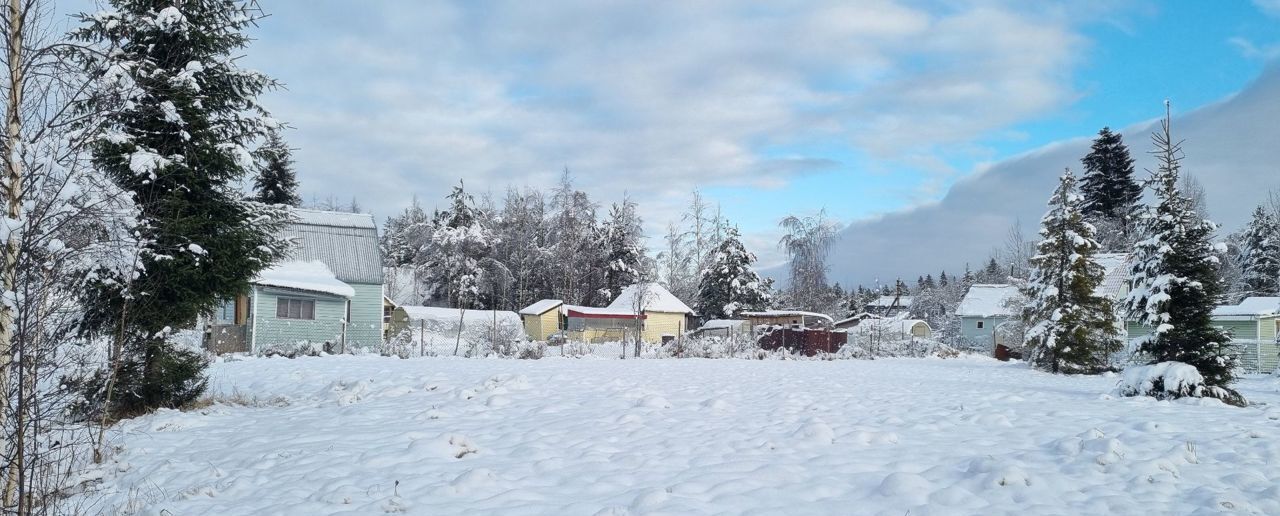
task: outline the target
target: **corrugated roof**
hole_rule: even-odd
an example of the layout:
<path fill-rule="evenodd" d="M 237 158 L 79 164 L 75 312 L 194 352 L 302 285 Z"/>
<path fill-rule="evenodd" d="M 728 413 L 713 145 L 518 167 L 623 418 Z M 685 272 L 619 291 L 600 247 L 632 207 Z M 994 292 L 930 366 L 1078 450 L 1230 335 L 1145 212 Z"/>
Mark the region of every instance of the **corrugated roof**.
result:
<path fill-rule="evenodd" d="M 337 279 L 347 283 L 381 284 L 383 280 L 383 271 L 376 227 L 372 215 L 297 209 L 293 212 L 297 220 L 284 225 L 282 236 L 295 240 L 296 245 L 289 253 L 288 260 L 301 261 L 321 261 L 334 273 Z"/>
<path fill-rule="evenodd" d="M 1104 268 L 1104 279 L 1097 289 L 1096 293 L 1104 296 L 1114 301 L 1120 301 L 1126 292 L 1129 275 L 1130 254 L 1125 253 L 1100 253 L 1094 256 L 1096 262 Z"/>

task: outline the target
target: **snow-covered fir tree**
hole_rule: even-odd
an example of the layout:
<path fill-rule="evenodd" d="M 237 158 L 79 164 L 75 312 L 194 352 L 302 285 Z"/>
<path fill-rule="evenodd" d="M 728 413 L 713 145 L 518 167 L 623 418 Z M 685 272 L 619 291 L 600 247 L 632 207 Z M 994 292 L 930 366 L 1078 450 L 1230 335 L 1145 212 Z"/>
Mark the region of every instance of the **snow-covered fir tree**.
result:
<path fill-rule="evenodd" d="M 402 213 L 387 218 L 383 225 L 379 244 L 385 267 L 399 267 L 415 264 L 420 253 L 425 250 L 431 239 L 432 225 L 431 219 L 422 208 L 416 196 Z"/>
<path fill-rule="evenodd" d="M 1076 190 L 1074 177 L 1068 169 L 1059 179 L 1059 184 L 1048 203 L 1049 209 L 1042 219 L 1040 234 L 1042 239 L 1036 247 L 1037 254 L 1031 258 L 1031 276 L 1023 291 L 1028 301 L 1024 308 L 1024 319 L 1026 330 L 1024 345 L 1029 352 L 1029 358 L 1036 366 L 1057 373 L 1099 372 L 1106 366 L 1106 351 L 1117 348 L 1119 339 L 1114 310 L 1111 301 L 1097 292 L 1106 270 L 1093 259 L 1099 247 L 1095 239 L 1094 227 L 1083 219 L 1081 197 Z"/>
<path fill-rule="evenodd" d="M 710 318 L 731 318 L 743 311 L 763 310 L 769 308 L 772 300 L 769 282 L 762 280 L 752 267 L 757 258 L 742 245 L 737 228 L 729 227 L 719 247 L 713 254 L 709 266 L 702 272 L 697 305 L 697 310 L 702 316 Z"/>
<path fill-rule="evenodd" d="M 1126 300 L 1129 316 L 1152 328 L 1154 332 L 1141 342 L 1139 350 L 1149 356 L 1152 363 L 1177 362 L 1191 365 L 1200 373 L 1207 388 L 1202 394 L 1239 405 L 1244 403 L 1243 397 L 1228 387 L 1234 378 L 1235 359 L 1228 351 L 1229 336 L 1212 323 L 1211 314 L 1222 292 L 1218 254 L 1221 247 L 1210 242 L 1217 225 L 1202 217 L 1194 208 L 1194 202 L 1179 190 L 1180 165 L 1182 157 L 1180 145 L 1171 135 L 1170 118 L 1166 114 L 1161 130 L 1153 135 L 1158 168 L 1151 179 L 1156 205 L 1141 215 L 1142 236 L 1135 244 L 1131 274 L 1132 288 Z"/>
<path fill-rule="evenodd" d="M 268 134 L 265 144 L 254 153 L 258 161 L 258 173 L 254 180 L 255 200 L 267 204 L 279 204 L 297 207 L 301 205 L 301 199 L 297 192 L 298 185 L 291 155 L 291 151 L 277 130 L 272 130 Z"/>
<path fill-rule="evenodd" d="M 1131 243 L 1131 228 L 1134 216 L 1142 197 L 1142 187 L 1134 178 L 1134 162 L 1120 134 L 1111 131 L 1108 127 L 1104 127 L 1092 143 L 1091 150 L 1082 160 L 1085 171 L 1080 181 L 1080 190 L 1083 197 L 1082 210 L 1087 220 L 1096 226 L 1105 251 L 1110 252 L 1126 251 Z"/>
<path fill-rule="evenodd" d="M 1242 281 L 1247 295 L 1256 296 L 1280 296 L 1280 224 L 1269 211 L 1260 206 L 1255 209 L 1252 219 L 1244 231 L 1240 253 L 1242 260 Z"/>
<path fill-rule="evenodd" d="M 420 274 L 431 287 L 433 297 L 457 308 L 481 308 L 484 294 L 483 286 L 495 240 L 493 232 L 475 205 L 474 198 L 465 192 L 461 182 L 448 197 L 451 202 L 449 209 L 441 213 L 432 232 L 430 247 L 420 268 Z"/>
<path fill-rule="evenodd" d="M 110 410 L 121 416 L 156 407 L 176 407 L 195 399 L 204 390 L 202 355 L 175 347 L 164 338 L 169 330 L 194 325 L 197 316 L 248 290 L 250 280 L 283 252 L 285 245 L 273 236 L 283 215 L 244 199 L 237 185 L 253 168 L 252 152 L 247 148 L 278 126 L 258 103 L 257 96 L 277 84 L 271 78 L 236 65 L 250 38 L 243 32 L 262 16 L 252 4 L 222 0 L 194 0 L 173 4 L 140 0 L 112 0 L 107 10 L 80 16 L 83 25 L 71 36 L 95 51 L 76 54 L 86 73 L 96 78 L 102 90 L 84 110 L 109 112 L 93 155 L 94 167 L 133 195 L 140 213 L 137 234 L 147 244 L 138 258 L 142 272 L 132 280 L 104 275 L 95 299 L 85 303 L 91 333 L 120 335 L 116 380 Z"/>
<path fill-rule="evenodd" d="M 621 203 L 612 205 L 608 221 L 604 224 L 606 259 L 604 267 L 605 280 L 603 296 L 611 301 L 617 297 L 625 287 L 635 284 L 640 280 L 645 265 L 644 260 L 642 221 L 636 211 L 636 204 L 626 197 Z"/>

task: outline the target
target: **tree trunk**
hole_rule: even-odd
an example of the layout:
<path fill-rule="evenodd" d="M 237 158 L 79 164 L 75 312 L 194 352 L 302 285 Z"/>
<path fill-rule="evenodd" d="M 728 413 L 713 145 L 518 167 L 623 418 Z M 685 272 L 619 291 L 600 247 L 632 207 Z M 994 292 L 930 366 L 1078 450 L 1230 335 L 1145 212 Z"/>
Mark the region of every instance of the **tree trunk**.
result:
<path fill-rule="evenodd" d="M 8 49 L 7 61 L 9 77 L 6 122 L 6 145 L 3 158 L 5 177 L 0 191 L 6 202 L 6 225 L 12 225 L 18 222 L 21 216 L 21 205 L 23 170 L 18 151 L 18 146 L 22 136 L 20 111 L 24 86 L 24 72 L 21 60 L 24 41 L 24 18 L 26 14 L 20 0 L 10 0 L 8 8 L 8 20 L 6 37 Z M 0 293 L 5 294 L 5 300 L 0 303 L 0 435 L 0 449 L 10 454 L 10 458 L 4 470 L 7 479 L 4 493 L 5 509 L 9 509 L 10 494 L 17 472 L 16 462 L 18 454 L 13 452 L 23 444 L 11 441 L 7 428 L 6 415 L 8 411 L 10 369 L 12 365 L 14 324 L 16 306 L 12 305 L 8 295 L 16 290 L 16 275 L 19 247 L 19 235 L 11 231 L 7 234 L 0 266 Z"/>

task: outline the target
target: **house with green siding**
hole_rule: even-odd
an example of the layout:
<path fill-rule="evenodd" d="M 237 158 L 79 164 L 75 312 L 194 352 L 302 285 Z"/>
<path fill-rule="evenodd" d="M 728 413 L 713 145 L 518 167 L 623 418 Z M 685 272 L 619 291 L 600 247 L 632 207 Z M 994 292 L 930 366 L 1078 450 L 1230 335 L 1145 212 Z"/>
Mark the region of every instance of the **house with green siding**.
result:
<path fill-rule="evenodd" d="M 337 352 L 358 348 L 376 348 L 383 343 L 383 272 L 375 222 L 372 215 L 312 210 L 294 209 L 293 220 L 282 228 L 282 236 L 294 242 L 287 257 L 265 270 L 251 282 L 250 292 L 226 303 L 214 315 L 206 333 L 206 345 L 211 351 L 263 353 L 274 348 L 309 346 Z"/>
<path fill-rule="evenodd" d="M 1280 366 L 1280 349 L 1277 345 L 1277 337 L 1280 326 L 1280 297 L 1248 297 L 1238 304 L 1218 306 L 1212 313 L 1211 320 L 1213 325 L 1228 333 L 1231 339 L 1231 349 L 1244 371 L 1266 373 L 1274 371 Z M 1128 334 L 1131 339 L 1146 337 L 1152 333 L 1152 328 L 1133 321 L 1128 321 Z"/>

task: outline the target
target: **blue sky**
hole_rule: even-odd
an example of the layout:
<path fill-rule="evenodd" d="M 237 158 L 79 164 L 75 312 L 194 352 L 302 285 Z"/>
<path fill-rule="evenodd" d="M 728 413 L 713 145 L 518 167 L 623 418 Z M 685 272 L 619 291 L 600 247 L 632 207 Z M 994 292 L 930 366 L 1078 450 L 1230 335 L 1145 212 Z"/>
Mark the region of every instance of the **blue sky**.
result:
<path fill-rule="evenodd" d="M 750 247 L 767 263 L 778 262 L 776 220 L 823 207 L 845 224 L 939 200 L 955 182 L 1000 161 L 1058 141 L 1092 135 L 1102 126 L 1124 127 L 1157 117 L 1166 97 L 1183 113 L 1238 92 L 1280 53 L 1280 0 L 1045 0 L 775 0 L 756 4 L 737 1 L 449 0 L 267 0 L 260 3 L 271 16 L 262 21 L 242 62 L 278 78 L 289 86 L 262 99 L 287 124 L 305 199 L 355 198 L 380 219 L 404 209 L 415 195 L 430 208 L 461 178 L 474 191 L 501 194 L 509 185 L 548 188 L 567 166 L 582 187 L 605 206 L 627 194 L 640 203 L 652 247 L 697 187 L 741 227 Z"/>
<path fill-rule="evenodd" d="M 938 199 L 952 183 L 982 164 L 1021 154 L 1053 142 L 1093 134 L 1104 125 L 1121 128 L 1160 116 L 1162 100 L 1170 99 L 1178 111 L 1187 111 L 1224 99 L 1250 83 L 1276 54 L 1280 36 L 1280 19 L 1266 15 L 1263 6 L 1245 1 L 1208 2 L 1180 0 L 1134 5 L 1083 25 L 1079 33 L 1088 41 L 1079 49 L 1078 64 L 1069 79 L 1077 96 L 1044 113 L 1001 128 L 962 144 L 968 152 L 938 152 L 938 156 L 957 172 L 934 180 L 910 166 L 887 167 L 839 140 L 769 150 L 780 155 L 795 153 L 822 156 L 841 162 L 841 166 L 791 181 L 787 187 L 772 190 L 744 187 L 708 188 L 711 197 L 725 200 L 725 213 L 734 220 L 751 227 L 765 227 L 776 219 L 776 212 L 759 206 L 824 207 L 833 215 L 845 222 L 901 209 L 918 202 Z"/>

